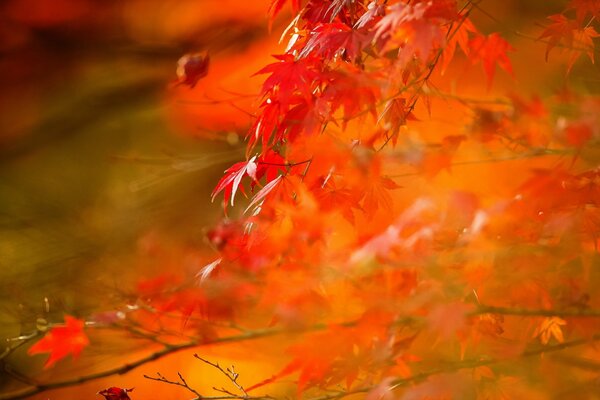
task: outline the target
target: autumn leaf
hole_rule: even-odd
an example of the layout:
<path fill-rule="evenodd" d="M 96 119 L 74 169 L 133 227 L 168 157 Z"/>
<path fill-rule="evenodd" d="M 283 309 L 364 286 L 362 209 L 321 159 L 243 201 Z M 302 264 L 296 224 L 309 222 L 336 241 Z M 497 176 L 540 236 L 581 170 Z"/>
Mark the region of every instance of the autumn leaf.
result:
<path fill-rule="evenodd" d="M 567 325 L 565 321 L 561 318 L 557 317 L 546 317 L 536 329 L 532 337 L 539 337 L 540 341 L 545 345 L 548 344 L 551 338 L 554 338 L 557 342 L 562 343 L 564 342 L 564 338 L 561 326 Z"/>
<path fill-rule="evenodd" d="M 30 355 L 50 353 L 49 357 L 46 362 L 44 368 L 46 369 L 51 367 L 58 361 L 69 355 L 77 357 L 86 346 L 89 345 L 89 340 L 84 331 L 85 322 L 72 316 L 66 315 L 64 319 L 65 321 L 65 326 L 57 326 L 53 328 L 39 341 L 29 348 L 28 353 Z"/>
<path fill-rule="evenodd" d="M 547 62 L 550 51 L 555 47 L 563 42 L 565 46 L 572 47 L 574 38 L 574 32 L 577 28 L 578 25 L 576 21 L 568 18 L 562 14 L 556 14 L 548 17 L 552 22 L 542 33 L 539 37 L 539 39 L 548 39 L 545 56 Z"/>
<path fill-rule="evenodd" d="M 394 141 L 397 140 L 397 136 L 401 127 L 405 125 L 407 120 L 416 120 L 409 106 L 407 106 L 405 98 L 395 98 L 388 101 L 379 117 L 377 123 L 382 125 L 383 129 L 385 129 L 389 138 L 393 138 Z"/>
<path fill-rule="evenodd" d="M 190 88 L 194 88 L 199 80 L 208 74 L 209 62 L 209 58 L 208 54 L 186 54 L 179 59 L 177 69 L 178 83 L 189 86 Z"/>
<path fill-rule="evenodd" d="M 331 71 L 327 85 L 323 93 L 323 98 L 327 100 L 330 104 L 332 113 L 336 112 L 340 107 L 343 107 L 343 118 L 342 127 L 345 128 L 348 122 L 354 118 L 361 116 L 368 112 L 376 119 L 376 99 L 381 91 L 371 78 L 359 72 L 358 67 L 348 66 L 347 72 L 337 71 Z"/>
<path fill-rule="evenodd" d="M 463 135 L 457 135 L 453 136 L 448 136 L 443 138 L 441 143 L 434 150 L 427 152 L 421 161 L 419 167 L 423 172 L 426 177 L 431 178 L 435 177 L 440 172 L 443 170 L 451 171 L 452 164 L 452 160 L 459 146 L 467 138 Z"/>
<path fill-rule="evenodd" d="M 595 63 L 594 53 L 595 49 L 595 45 L 593 39 L 600 37 L 600 34 L 596 31 L 594 27 L 589 26 L 582 29 L 579 29 L 574 32 L 574 40 L 575 46 L 580 47 L 577 49 L 572 49 L 570 57 L 568 63 L 567 71 L 570 71 L 575 63 L 584 52 L 588 57 L 592 63 Z"/>
<path fill-rule="evenodd" d="M 279 183 L 282 177 L 281 175 L 274 179 L 269 182 L 259 191 L 256 194 L 253 198 L 250 203 L 246 208 L 245 213 L 254 208 L 255 210 L 252 214 L 256 214 L 262 203 L 271 191 L 272 192 Z"/>
<path fill-rule="evenodd" d="M 340 55 L 343 59 L 353 61 L 360 55 L 363 45 L 367 43 L 370 39 L 368 35 L 345 24 L 337 22 L 320 24 L 311 31 L 311 35 L 308 39 L 304 47 L 299 53 L 299 57 L 305 57 L 310 55 L 323 58 L 326 60 L 330 60 Z"/>
<path fill-rule="evenodd" d="M 251 188 L 254 188 L 255 185 L 261 178 L 266 177 L 266 184 L 277 178 L 281 174 L 287 173 L 287 167 L 293 165 L 287 162 L 279 153 L 271 149 L 269 149 L 257 159 L 256 181 L 251 182 Z"/>
<path fill-rule="evenodd" d="M 576 14 L 577 22 L 583 23 L 586 18 L 590 17 L 593 19 L 600 20 L 600 1 L 596 0 L 570 0 L 566 10 L 574 10 Z"/>
<path fill-rule="evenodd" d="M 281 107 L 279 102 L 268 99 L 262 104 L 258 114 L 247 135 L 248 141 L 248 148 L 252 149 L 256 144 L 261 143 L 264 151 L 268 150 L 270 143 L 276 143 L 282 140 L 282 133 L 279 129 Z"/>
<path fill-rule="evenodd" d="M 271 26 L 273 20 L 282 9 L 287 0 L 272 0 L 268 10 L 269 20 L 269 26 Z M 295 13 L 299 10 L 300 6 L 300 0 L 291 0 L 292 9 Z"/>
<path fill-rule="evenodd" d="M 310 98 L 314 87 L 321 78 L 317 68 L 319 63 L 318 59 L 311 57 L 305 57 L 297 60 L 292 54 L 285 54 L 283 55 L 273 55 L 279 61 L 271 64 L 269 64 L 254 74 L 256 75 L 265 74 L 270 74 L 265 80 L 262 87 L 262 94 L 273 97 L 271 101 L 277 100 L 285 110 L 288 106 L 296 93 L 306 98 Z"/>
<path fill-rule="evenodd" d="M 368 4 L 367 9 L 363 15 L 358 19 L 354 26 L 355 28 L 359 29 L 364 27 L 376 21 L 378 17 L 385 15 L 385 7 L 384 3 L 380 0 L 373 0 Z"/>
<path fill-rule="evenodd" d="M 440 70 L 443 76 L 446 71 L 448 66 L 453 59 L 455 54 L 457 45 L 465 55 L 469 56 L 469 39 L 472 34 L 477 34 L 478 32 L 474 25 L 468 17 L 462 17 L 460 21 L 457 22 L 457 27 L 453 32 L 453 33 L 448 39 L 444 48 L 441 58 Z"/>
<path fill-rule="evenodd" d="M 487 36 L 478 35 L 469 41 L 469 57 L 472 63 L 481 62 L 488 81 L 488 88 L 491 86 L 495 73 L 496 64 L 510 74 L 513 75 L 512 65 L 507 55 L 507 51 L 514 51 L 513 47 L 497 33 L 493 33 Z"/>
<path fill-rule="evenodd" d="M 389 7 L 388 12 L 376 25 L 375 28 L 374 41 L 382 37 L 388 37 L 391 35 L 403 24 L 413 21 L 421 20 L 424 16 L 429 6 L 429 5 L 423 2 L 420 2 L 414 5 L 399 3 L 393 5 Z"/>
<path fill-rule="evenodd" d="M 98 394 L 104 396 L 106 400 L 130 400 L 128 393 L 133 391 L 133 388 L 129 389 L 122 388 L 116 387 L 112 387 L 98 392 Z"/>
<path fill-rule="evenodd" d="M 237 163 L 225 171 L 225 175 L 221 179 L 216 186 L 211 195 L 213 201 L 220 192 L 224 190 L 224 201 L 226 205 L 230 200 L 233 207 L 235 195 L 240 187 L 241 181 L 244 176 L 248 176 L 256 181 L 257 179 L 256 175 L 257 165 L 255 161 L 256 159 L 256 155 L 247 161 Z"/>

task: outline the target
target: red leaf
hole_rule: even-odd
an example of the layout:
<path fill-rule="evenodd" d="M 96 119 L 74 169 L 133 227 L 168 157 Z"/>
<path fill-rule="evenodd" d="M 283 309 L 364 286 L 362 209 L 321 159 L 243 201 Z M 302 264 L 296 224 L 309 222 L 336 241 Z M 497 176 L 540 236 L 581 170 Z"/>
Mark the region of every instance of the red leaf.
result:
<path fill-rule="evenodd" d="M 260 156 L 257 162 L 258 165 L 256 175 L 257 180 L 259 180 L 264 176 L 266 176 L 266 182 L 270 182 L 278 177 L 281 173 L 285 173 L 287 164 L 286 160 L 277 152 L 269 149 L 266 153 Z"/>
<path fill-rule="evenodd" d="M 224 191 L 224 200 L 226 204 L 231 200 L 231 206 L 234 206 L 234 199 L 241 182 L 242 178 L 246 175 L 250 177 L 255 181 L 257 180 L 256 175 L 257 166 L 255 162 L 256 156 L 247 161 L 237 163 L 225 171 L 225 174 L 218 183 L 211 195 L 213 201 L 218 194 L 222 191 Z"/>
<path fill-rule="evenodd" d="M 101 391 L 96 394 L 104 396 L 106 400 L 131 400 L 127 393 L 132 392 L 133 388 L 129 389 L 125 389 L 116 387 L 111 387 Z"/>
<path fill-rule="evenodd" d="M 336 112 L 339 108 L 343 106 L 343 115 L 342 128 L 345 128 L 347 122 L 356 117 L 364 115 L 364 111 L 369 111 L 376 119 L 376 110 L 377 98 L 379 95 L 379 88 L 370 77 L 362 73 L 358 73 L 358 68 L 348 65 L 348 71 L 344 72 L 340 71 L 333 71 L 328 75 L 331 77 L 327 86 L 324 91 L 323 96 L 330 104 L 332 113 Z"/>
<path fill-rule="evenodd" d="M 287 0 L 272 0 L 270 5 L 269 8 L 268 12 L 270 19 L 269 24 L 271 25 L 273 20 L 276 16 L 281 10 Z M 291 0 L 292 8 L 294 12 L 298 11 L 300 7 L 300 0 Z"/>
<path fill-rule="evenodd" d="M 478 35 L 469 41 L 469 57 L 473 63 L 481 61 L 488 80 L 488 87 L 490 87 L 493 80 L 496 65 L 498 65 L 508 73 L 513 75 L 512 65 L 506 53 L 515 49 L 497 33 L 493 33 L 487 36 Z"/>
<path fill-rule="evenodd" d="M 463 17 L 460 21 L 456 21 L 459 25 L 453 35 L 449 37 L 443 51 L 440 69 L 442 74 L 444 74 L 448 66 L 454 57 L 457 44 L 466 56 L 469 54 L 469 34 L 477 33 L 477 30 L 468 17 Z"/>
<path fill-rule="evenodd" d="M 335 22 L 329 23 L 321 24 L 311 31 L 311 35 L 299 55 L 299 57 L 304 57 L 312 55 L 326 59 L 332 59 L 339 55 L 348 60 L 353 60 L 360 55 L 363 44 L 368 43 L 369 39 L 368 35 L 359 31 L 353 29 L 344 23 Z"/>
<path fill-rule="evenodd" d="M 429 5 L 422 3 L 417 3 L 415 6 L 402 3 L 398 3 L 389 7 L 389 13 L 382 18 L 376 25 L 375 40 L 381 37 L 386 37 L 392 34 L 399 26 L 408 22 L 422 20 Z"/>
<path fill-rule="evenodd" d="M 268 65 L 257 72 L 253 75 L 266 74 L 271 74 L 264 82 L 262 89 L 262 94 L 276 97 L 285 109 L 288 105 L 296 92 L 305 97 L 310 97 L 314 87 L 320 76 L 317 66 L 318 62 L 315 58 L 308 57 L 296 60 L 294 56 L 290 54 L 274 55 L 279 61 Z"/>
<path fill-rule="evenodd" d="M 281 175 L 268 183 L 257 193 L 248 206 L 244 212 L 248 212 L 252 207 L 260 207 L 260 204 L 266 197 L 277 185 L 281 181 Z"/>
<path fill-rule="evenodd" d="M 574 34 L 574 30 L 577 29 L 577 22 L 568 18 L 561 14 L 556 14 L 548 17 L 553 23 L 548 26 L 541 34 L 538 39 L 548 38 L 548 42 L 545 56 L 547 62 L 550 51 L 559 44 L 564 41 L 564 45 L 571 47 L 573 44 Z"/>
<path fill-rule="evenodd" d="M 269 146 L 267 145 L 272 141 L 276 143 L 281 139 L 280 135 L 276 135 L 279 129 L 280 103 L 278 102 L 267 99 L 261 106 L 262 110 L 261 111 L 248 133 L 248 148 L 253 148 L 260 139 L 264 149 Z"/>
<path fill-rule="evenodd" d="M 571 0 L 568 5 L 567 10 L 574 10 L 576 14 L 577 21 L 581 23 L 590 15 L 592 17 L 597 20 L 600 20 L 600 1 L 596 0 Z"/>
<path fill-rule="evenodd" d="M 369 3 L 366 11 L 357 21 L 354 26 L 357 30 L 364 27 L 373 21 L 378 17 L 385 15 L 385 6 L 378 1 L 379 0 L 374 0 Z"/>
<path fill-rule="evenodd" d="M 406 125 L 406 120 L 414 120 L 416 119 L 412 114 L 409 107 L 406 106 L 406 99 L 402 98 L 395 98 L 388 101 L 377 122 L 379 123 L 383 121 L 382 127 L 394 138 L 398 135 L 400 127 Z"/>
<path fill-rule="evenodd" d="M 209 60 L 208 54 L 187 54 L 178 59 L 177 74 L 179 79 L 178 83 L 186 85 L 193 89 L 198 81 L 208 74 Z"/>
<path fill-rule="evenodd" d="M 40 340 L 36 343 L 28 350 L 28 354 L 32 355 L 44 353 L 51 353 L 44 367 L 49 368 L 54 365 L 57 361 L 71 354 L 73 357 L 77 357 L 85 347 L 89 344 L 89 340 L 83 331 L 84 325 L 84 321 L 78 319 L 67 315 L 65 317 L 65 326 L 58 326 L 53 328 Z"/>

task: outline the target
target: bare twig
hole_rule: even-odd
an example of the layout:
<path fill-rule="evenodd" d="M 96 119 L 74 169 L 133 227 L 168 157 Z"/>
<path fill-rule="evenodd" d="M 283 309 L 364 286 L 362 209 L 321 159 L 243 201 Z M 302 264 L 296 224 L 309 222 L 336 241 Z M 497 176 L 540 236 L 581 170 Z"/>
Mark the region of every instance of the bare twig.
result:
<path fill-rule="evenodd" d="M 146 375 L 142 375 L 147 379 L 161 382 L 182 387 L 186 389 L 194 394 L 199 398 L 205 398 L 201 394 L 190 386 L 189 385 L 180 372 L 176 372 L 179 378 L 179 381 L 172 381 L 168 379 L 160 373 L 156 372 L 157 377 L 153 377 Z"/>
<path fill-rule="evenodd" d="M 233 364 L 230 368 L 223 369 L 218 363 L 213 363 L 201 357 L 197 354 L 194 354 L 194 357 L 207 364 L 217 369 L 225 375 L 239 391 L 243 394 L 243 398 L 248 398 L 249 396 L 245 390 L 237 381 L 239 374 L 235 372 Z M 231 395 L 235 395 L 223 388 L 219 389 L 213 387 L 214 390 Z"/>

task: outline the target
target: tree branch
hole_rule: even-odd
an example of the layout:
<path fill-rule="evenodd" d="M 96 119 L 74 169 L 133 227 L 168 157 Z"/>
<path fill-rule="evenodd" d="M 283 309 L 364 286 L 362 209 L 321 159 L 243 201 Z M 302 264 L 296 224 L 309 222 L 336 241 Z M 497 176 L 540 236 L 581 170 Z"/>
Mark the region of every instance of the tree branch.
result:
<path fill-rule="evenodd" d="M 473 314 L 477 315 L 484 314 L 494 314 L 518 316 L 538 316 L 551 317 L 555 316 L 560 317 L 600 317 L 600 310 L 590 309 L 557 310 L 553 309 L 533 309 L 517 308 L 499 307 L 484 305 L 480 305 L 478 308 Z"/>
<path fill-rule="evenodd" d="M 13 400 L 25 398 L 49 390 L 72 386 L 110 376 L 124 374 L 136 368 L 149 362 L 157 360 L 171 354 L 184 350 L 200 346 L 225 343 L 256 339 L 277 335 L 287 331 L 280 328 L 271 328 L 252 331 L 246 333 L 218 338 L 209 342 L 201 342 L 198 340 L 191 340 L 183 343 L 164 346 L 163 348 L 146 356 L 114 368 L 94 373 L 60 381 L 36 384 L 24 389 L 5 394 L 0 394 L 0 400 Z M 326 325 L 314 325 L 311 329 L 318 330 L 325 329 Z"/>

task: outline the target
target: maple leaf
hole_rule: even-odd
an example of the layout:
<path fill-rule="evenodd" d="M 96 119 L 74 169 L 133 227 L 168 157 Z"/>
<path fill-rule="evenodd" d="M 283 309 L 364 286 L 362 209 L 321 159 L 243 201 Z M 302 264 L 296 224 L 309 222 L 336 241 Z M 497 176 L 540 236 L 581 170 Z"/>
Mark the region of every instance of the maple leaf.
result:
<path fill-rule="evenodd" d="M 352 8 L 356 4 L 356 0 L 332 0 L 330 7 L 329 5 L 328 13 L 330 13 L 330 18 L 332 22 L 345 8 Z"/>
<path fill-rule="evenodd" d="M 327 22 L 332 22 L 333 18 L 331 17 L 331 13 L 333 10 L 330 5 L 332 4 L 327 1 L 320 1 L 310 0 L 306 6 L 303 15 L 303 19 L 309 23 L 309 26 L 313 24 Z"/>
<path fill-rule="evenodd" d="M 342 106 L 344 110 L 343 115 L 342 128 L 345 128 L 347 124 L 351 119 L 364 114 L 364 111 L 369 111 L 376 119 L 376 108 L 377 98 L 380 92 L 379 88 L 370 77 L 362 73 L 358 73 L 358 67 L 348 65 L 348 72 L 332 71 L 329 75 L 328 83 L 323 92 L 323 97 L 330 103 L 332 113 L 337 111 Z"/>
<path fill-rule="evenodd" d="M 404 66 L 416 57 L 426 61 L 430 56 L 431 51 L 434 47 L 443 45 L 445 39 L 441 29 L 442 23 L 456 16 L 456 2 L 452 0 L 441 0 L 436 2 L 430 1 L 413 4 L 398 3 L 389 7 L 389 13 L 379 20 L 375 27 L 374 40 L 384 39 L 386 42 L 383 47 L 383 51 L 399 49 L 398 56 L 400 66 Z"/>
<path fill-rule="evenodd" d="M 40 340 L 36 343 L 28 350 L 28 354 L 32 355 L 44 353 L 51 353 L 44 367 L 46 369 L 52 367 L 57 361 L 71 354 L 73 357 L 77 357 L 86 346 L 89 345 L 89 340 L 84 331 L 85 322 L 69 315 L 64 315 L 65 326 L 58 326 L 53 328 Z"/>
<path fill-rule="evenodd" d="M 280 114 L 281 106 L 279 102 L 270 100 L 268 97 L 261 106 L 261 110 L 259 114 L 250 129 L 247 135 L 248 141 L 248 148 L 251 149 L 255 146 L 257 142 L 261 142 L 265 151 L 274 136 L 273 142 L 277 142 L 282 139 L 281 134 L 277 135 L 280 122 Z"/>
<path fill-rule="evenodd" d="M 273 20 L 283 7 L 287 0 L 272 0 L 268 10 L 269 20 L 269 26 L 271 26 Z M 294 12 L 298 12 L 300 5 L 300 0 L 291 0 L 292 9 Z"/>
<path fill-rule="evenodd" d="M 599 37 L 600 35 L 594 28 L 590 26 L 583 29 L 579 29 L 574 32 L 574 42 L 582 49 L 572 49 L 570 57 L 568 63 L 567 71 L 569 72 L 579 57 L 585 52 L 593 64 L 595 62 L 594 55 L 595 45 L 593 39 Z"/>
<path fill-rule="evenodd" d="M 348 60 L 355 60 L 360 54 L 363 44 L 369 41 L 368 35 L 350 27 L 344 23 L 334 22 L 330 23 L 320 24 L 315 28 L 311 30 L 310 36 L 303 49 L 299 52 L 299 57 L 306 57 L 310 55 L 327 59 L 332 59 L 339 55 Z"/>
<path fill-rule="evenodd" d="M 281 174 L 286 174 L 286 167 L 289 165 L 283 157 L 277 152 L 269 148 L 265 153 L 260 156 L 257 161 L 257 167 L 256 176 L 257 180 L 252 182 L 251 187 L 253 188 L 257 181 L 259 180 L 264 176 L 266 177 L 266 183 L 270 182 L 277 178 Z"/>
<path fill-rule="evenodd" d="M 434 0 L 427 2 L 429 5 L 425 13 L 425 18 L 445 20 L 452 20 L 456 18 L 458 13 L 457 10 L 457 0 Z"/>
<path fill-rule="evenodd" d="M 477 30 L 469 18 L 465 16 L 461 18 L 461 20 L 457 22 L 458 26 L 452 35 L 448 38 L 442 54 L 440 68 L 442 75 L 444 74 L 448 66 L 454 57 L 457 45 L 461 49 L 464 54 L 468 56 L 469 52 L 469 40 L 470 34 L 478 34 Z"/>
<path fill-rule="evenodd" d="M 273 55 L 279 61 L 266 66 L 253 75 L 266 74 L 271 74 L 265 80 L 262 87 L 262 95 L 269 94 L 276 97 L 284 109 L 287 107 L 296 92 L 303 96 L 308 98 L 312 95 L 313 89 L 319 81 L 321 76 L 318 69 L 319 59 L 312 57 L 307 57 L 296 59 L 292 54 Z"/>
<path fill-rule="evenodd" d="M 423 18 L 429 5 L 422 3 L 418 3 L 414 6 L 409 4 L 398 3 L 389 7 L 389 11 L 388 14 L 381 18 L 375 26 L 376 30 L 374 36 L 374 40 L 384 37 L 389 36 L 403 24 L 409 22 L 419 20 Z"/>
<path fill-rule="evenodd" d="M 208 54 L 186 54 L 179 59 L 176 72 L 178 77 L 178 84 L 183 84 L 188 86 L 193 89 L 199 80 L 207 75 L 209 66 L 209 58 Z"/>
<path fill-rule="evenodd" d="M 132 392 L 134 388 L 128 389 L 116 387 L 111 387 L 104 390 L 98 392 L 97 394 L 104 396 L 106 400 L 131 400 L 127 393 Z"/>
<path fill-rule="evenodd" d="M 558 317 L 546 317 L 542 322 L 536 329 L 532 337 L 539 337 L 542 344 L 546 345 L 550 340 L 553 336 L 559 343 L 564 343 L 564 338 L 561 327 L 562 326 L 566 325 L 566 321 Z"/>
<path fill-rule="evenodd" d="M 539 37 L 539 39 L 547 38 L 546 61 L 548 60 L 549 52 L 558 45 L 562 45 L 570 50 L 567 72 L 569 72 L 574 64 L 581 55 L 585 52 L 594 64 L 594 51 L 595 47 L 593 39 L 600 36 L 593 26 L 588 26 L 581 28 L 579 26 L 579 21 L 568 18 L 562 14 L 557 14 L 548 17 L 552 22 L 542 33 Z"/>
<path fill-rule="evenodd" d="M 343 215 L 345 219 L 352 223 L 354 222 L 354 216 L 352 210 L 361 208 L 359 204 L 360 199 L 356 192 L 344 187 L 338 187 L 335 178 L 328 176 L 322 180 L 318 180 L 313 190 L 322 210 L 327 211 L 338 211 Z"/>
<path fill-rule="evenodd" d="M 467 139 L 462 135 L 456 135 L 454 136 L 448 136 L 443 138 L 441 143 L 437 149 L 433 152 L 426 153 L 424 158 L 421 161 L 419 166 L 426 176 L 430 178 L 434 177 L 441 171 L 445 169 L 449 172 L 451 172 L 452 160 L 461 142 Z"/>
<path fill-rule="evenodd" d="M 574 10 L 576 14 L 577 21 L 581 23 L 590 15 L 593 19 L 600 20 L 600 0 L 570 0 L 566 10 Z"/>
<path fill-rule="evenodd" d="M 216 186 L 211 195 L 213 201 L 218 194 L 222 191 L 224 191 L 224 201 L 226 205 L 231 199 L 231 206 L 234 206 L 234 199 L 243 177 L 248 176 L 255 181 L 257 180 L 256 173 L 257 168 L 256 159 L 256 155 L 250 159 L 251 160 L 236 163 L 225 171 L 225 175 L 221 179 Z"/>
<path fill-rule="evenodd" d="M 469 41 L 469 56 L 473 64 L 481 60 L 488 82 L 488 88 L 490 87 L 493 80 L 496 64 L 513 76 L 513 71 L 511 63 L 506 53 L 515 49 L 496 32 L 486 36 L 482 35 L 478 35 Z"/>
<path fill-rule="evenodd" d="M 284 116 L 285 126 L 287 136 L 286 139 L 292 142 L 302 133 L 306 135 L 311 135 L 320 132 L 324 123 L 328 121 L 335 125 L 338 123 L 331 117 L 331 107 L 327 99 L 321 96 L 315 96 L 309 101 L 302 101 L 289 110 Z"/>
<path fill-rule="evenodd" d="M 552 22 L 541 34 L 538 39 L 548 38 L 547 41 L 548 41 L 545 55 L 546 61 L 548 61 L 549 53 L 551 50 L 563 41 L 564 41 L 566 46 L 572 47 L 574 38 L 574 32 L 577 28 L 577 22 L 566 17 L 562 14 L 556 14 L 548 17 Z"/>
<path fill-rule="evenodd" d="M 385 15 L 385 6 L 381 0 L 374 0 L 369 3 L 367 7 L 367 11 L 358 19 L 353 28 L 359 29 L 364 27 L 375 21 L 377 17 L 381 17 L 381 16 Z"/>
<path fill-rule="evenodd" d="M 384 176 L 379 176 L 369 180 L 368 186 L 365 191 L 365 195 L 363 203 L 363 207 L 368 216 L 374 215 L 376 211 L 382 209 L 387 212 L 391 212 L 393 208 L 393 199 L 389 192 L 391 190 L 401 188 L 391 179 Z"/>
<path fill-rule="evenodd" d="M 387 131 L 391 137 L 396 138 L 399 132 L 400 127 L 406 125 L 406 120 L 413 120 L 417 119 L 413 115 L 409 107 L 407 107 L 405 98 L 394 98 L 387 102 L 377 122 L 380 123 L 383 121 L 382 127 Z"/>
<path fill-rule="evenodd" d="M 260 191 L 258 191 L 244 212 L 247 213 L 250 209 L 255 208 L 253 215 L 256 215 L 258 212 L 262 203 L 271 191 L 272 192 L 279 183 L 282 177 L 281 175 L 267 183 Z"/>

